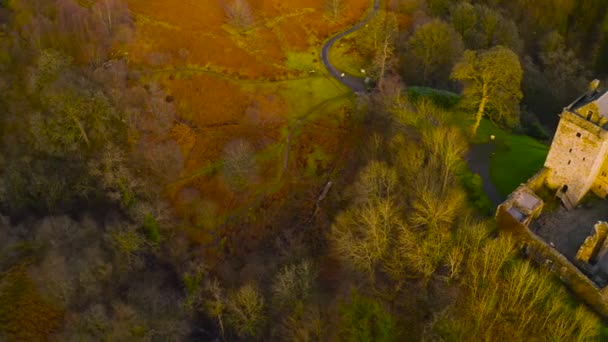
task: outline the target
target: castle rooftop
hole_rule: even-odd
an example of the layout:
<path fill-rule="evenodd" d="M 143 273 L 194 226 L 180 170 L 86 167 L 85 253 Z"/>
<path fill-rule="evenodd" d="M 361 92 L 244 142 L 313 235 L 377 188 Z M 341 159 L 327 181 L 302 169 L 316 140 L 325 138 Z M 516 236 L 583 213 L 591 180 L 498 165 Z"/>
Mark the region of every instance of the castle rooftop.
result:
<path fill-rule="evenodd" d="M 567 107 L 568 110 L 575 112 L 580 108 L 594 102 L 598 106 L 599 115 L 608 118 L 608 91 L 605 90 L 601 91 L 595 90 L 587 93 L 575 100 L 572 104 Z"/>

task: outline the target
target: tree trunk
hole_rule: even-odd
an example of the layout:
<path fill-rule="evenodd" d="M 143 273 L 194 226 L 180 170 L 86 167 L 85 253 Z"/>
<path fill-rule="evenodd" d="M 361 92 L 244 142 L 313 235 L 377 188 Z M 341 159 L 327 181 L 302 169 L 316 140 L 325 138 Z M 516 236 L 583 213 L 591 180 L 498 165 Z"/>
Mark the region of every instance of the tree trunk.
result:
<path fill-rule="evenodd" d="M 474 137 L 476 134 L 485 110 L 485 107 L 488 99 L 486 94 L 487 92 L 484 84 L 484 88 L 482 94 L 482 98 L 478 108 L 478 110 L 475 117 L 475 122 L 472 128 L 472 136 Z"/>

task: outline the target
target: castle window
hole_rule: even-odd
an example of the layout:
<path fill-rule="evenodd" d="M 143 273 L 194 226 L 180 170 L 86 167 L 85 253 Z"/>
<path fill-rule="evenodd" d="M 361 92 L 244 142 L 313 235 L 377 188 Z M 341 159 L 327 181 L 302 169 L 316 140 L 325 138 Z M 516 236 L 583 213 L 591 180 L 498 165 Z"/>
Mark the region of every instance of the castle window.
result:
<path fill-rule="evenodd" d="M 591 120 L 593 113 L 591 110 L 589 112 L 588 110 L 587 119 L 587 120 Z"/>
<path fill-rule="evenodd" d="M 572 147 L 570 150 L 569 148 L 569 153 L 573 152 L 572 151 Z"/>
<path fill-rule="evenodd" d="M 571 160 L 569 160 L 568 163 L 569 166 L 571 164 Z"/>
<path fill-rule="evenodd" d="M 581 133 L 577 133 L 576 136 L 580 138 L 581 137 Z"/>
<path fill-rule="evenodd" d="M 583 160 L 584 161 L 587 159 L 584 157 Z"/>

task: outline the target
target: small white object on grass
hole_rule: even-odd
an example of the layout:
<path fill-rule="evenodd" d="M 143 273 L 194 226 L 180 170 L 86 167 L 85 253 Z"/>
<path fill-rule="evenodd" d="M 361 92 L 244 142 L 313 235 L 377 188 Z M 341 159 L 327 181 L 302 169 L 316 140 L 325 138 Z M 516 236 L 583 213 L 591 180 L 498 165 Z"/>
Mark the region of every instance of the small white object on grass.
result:
<path fill-rule="evenodd" d="M 345 77 L 345 73 L 341 73 L 340 77 L 343 77 L 341 78 Z"/>
<path fill-rule="evenodd" d="M 366 72 L 366 70 L 364 69 L 362 69 L 360 70 L 362 74 L 365 74 Z"/>
<path fill-rule="evenodd" d="M 490 140 L 493 140 L 491 141 L 495 140 L 495 135 L 490 135 Z"/>

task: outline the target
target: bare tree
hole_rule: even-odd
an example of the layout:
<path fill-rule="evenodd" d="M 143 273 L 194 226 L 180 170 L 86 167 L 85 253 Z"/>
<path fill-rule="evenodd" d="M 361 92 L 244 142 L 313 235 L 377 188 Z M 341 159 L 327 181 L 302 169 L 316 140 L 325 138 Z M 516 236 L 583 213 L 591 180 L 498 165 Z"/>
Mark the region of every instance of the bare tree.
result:
<path fill-rule="evenodd" d="M 397 206 L 393 201 L 386 199 L 373 199 L 369 202 L 348 209 L 337 216 L 335 224 L 331 228 L 330 238 L 332 242 L 334 252 L 350 267 L 367 275 L 374 284 L 376 268 L 388 254 L 394 232 L 405 223 L 400 219 Z"/>
<path fill-rule="evenodd" d="M 326 16 L 332 21 L 337 21 L 339 17 L 345 9 L 346 5 L 345 1 L 341 0 L 326 0 L 325 2 L 325 6 Z"/>
<path fill-rule="evenodd" d="M 211 298 L 206 300 L 205 305 L 206 312 L 212 317 L 216 319 L 219 326 L 222 337 L 225 341 L 224 317 L 226 309 L 226 300 L 224 295 L 224 291 L 216 278 L 207 284 L 206 288 Z"/>
<path fill-rule="evenodd" d="M 240 139 L 228 143 L 224 149 L 223 158 L 224 164 L 223 171 L 227 182 L 236 190 L 242 190 L 247 184 L 255 175 L 257 169 L 254 157 L 254 149 L 247 141 Z"/>
<path fill-rule="evenodd" d="M 394 15 L 386 15 L 383 19 L 381 27 L 372 31 L 375 37 L 373 41 L 374 51 L 370 75 L 378 80 L 378 88 L 384 91 L 383 82 L 384 77 L 392 71 L 396 65 L 395 50 L 395 41 L 398 35 L 398 28 L 397 21 Z"/>
<path fill-rule="evenodd" d="M 255 284 L 247 283 L 234 292 L 229 294 L 226 307 L 227 311 L 227 322 L 235 331 L 239 337 L 243 338 L 250 337 L 254 337 L 259 334 L 265 321 L 264 308 L 264 298 Z"/>
<path fill-rule="evenodd" d="M 233 0 L 229 3 L 224 0 L 222 0 L 221 4 L 223 8 L 229 24 L 235 28 L 240 31 L 245 31 L 251 28 L 254 24 L 255 19 L 253 13 L 252 9 L 247 0 Z"/>

